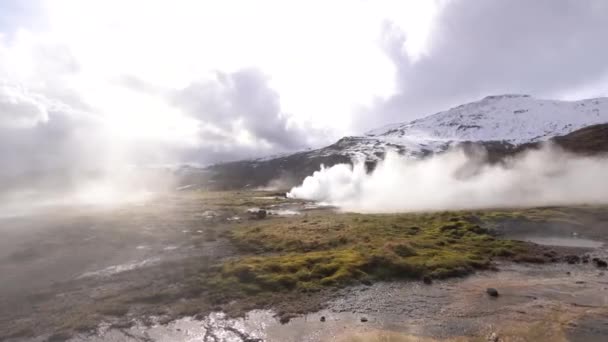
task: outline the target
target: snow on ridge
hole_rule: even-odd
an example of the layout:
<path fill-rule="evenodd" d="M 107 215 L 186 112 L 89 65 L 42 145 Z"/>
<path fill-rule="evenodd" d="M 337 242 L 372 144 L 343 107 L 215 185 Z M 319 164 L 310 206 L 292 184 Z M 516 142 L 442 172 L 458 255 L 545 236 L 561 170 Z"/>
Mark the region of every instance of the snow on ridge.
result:
<path fill-rule="evenodd" d="M 441 152 L 461 141 L 503 141 L 516 145 L 530 142 L 543 141 L 556 136 L 561 136 L 590 125 L 608 123 L 608 98 L 599 98 L 574 101 L 568 101 L 537 99 L 529 95 L 507 94 L 488 96 L 480 100 L 455 107 L 424 118 L 417 119 L 410 122 L 391 124 L 369 131 L 362 136 L 344 137 L 334 144 L 320 149 L 301 151 L 309 158 L 343 155 L 355 159 L 362 159 L 373 161 L 382 159 L 387 151 L 392 150 L 408 157 L 416 158 L 432 153 Z M 259 162 L 294 155 L 288 153 L 262 158 L 251 159 L 250 162 Z"/>
<path fill-rule="evenodd" d="M 378 129 L 367 132 L 365 137 L 388 141 L 398 144 L 401 140 L 410 141 L 482 141 L 501 140 L 516 144 L 545 140 L 555 136 L 567 134 L 573 131 L 590 125 L 608 122 L 608 98 L 601 98 L 573 101 L 546 100 L 536 99 L 528 95 L 509 94 L 505 95 L 488 96 L 479 101 L 466 104 L 420 119 L 405 123 L 388 125 Z"/>

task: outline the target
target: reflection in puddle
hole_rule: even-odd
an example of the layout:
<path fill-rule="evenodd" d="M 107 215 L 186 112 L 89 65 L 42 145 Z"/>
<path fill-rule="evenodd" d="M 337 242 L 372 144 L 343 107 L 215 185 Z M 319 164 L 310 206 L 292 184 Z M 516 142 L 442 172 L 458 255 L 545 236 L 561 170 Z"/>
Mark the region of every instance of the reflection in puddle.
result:
<path fill-rule="evenodd" d="M 88 272 L 86 272 L 79 276 L 78 279 L 86 278 L 91 277 L 101 277 L 108 276 L 132 270 L 146 266 L 149 266 L 158 262 L 161 258 L 152 258 L 141 261 L 110 266 L 100 270 Z"/>
<path fill-rule="evenodd" d="M 602 246 L 604 244 L 601 242 L 583 238 L 573 237 L 561 237 L 531 236 L 516 236 L 514 237 L 510 237 L 511 239 L 525 241 L 535 243 L 541 245 L 553 246 L 570 247 L 593 248 L 597 248 Z"/>
<path fill-rule="evenodd" d="M 85 335 L 76 336 L 69 341 L 98 341 L 109 342 L 142 341 L 170 342 L 175 341 L 214 341 L 237 342 L 249 341 L 253 342 L 266 340 L 265 331 L 269 323 L 275 322 L 273 311 L 254 310 L 244 318 L 230 319 L 223 313 L 212 313 L 200 320 L 189 317 L 182 318 L 165 325 L 156 323 L 149 327 L 139 322 L 130 328 L 122 329 L 114 329 L 109 326 L 100 327 L 97 336 Z"/>

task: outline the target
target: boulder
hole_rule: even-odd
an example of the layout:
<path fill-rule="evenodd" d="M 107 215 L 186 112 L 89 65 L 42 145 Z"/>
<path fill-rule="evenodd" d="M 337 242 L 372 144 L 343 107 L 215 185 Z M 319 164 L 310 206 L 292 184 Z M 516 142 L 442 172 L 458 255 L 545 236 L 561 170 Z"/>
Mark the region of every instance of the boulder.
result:
<path fill-rule="evenodd" d="M 494 288 L 487 288 L 486 291 L 487 294 L 492 297 L 498 297 L 499 295 L 498 291 Z"/>
<path fill-rule="evenodd" d="M 257 219 L 265 219 L 267 216 L 267 211 L 263 209 L 261 209 L 257 211 L 256 216 Z"/>
<path fill-rule="evenodd" d="M 580 257 L 577 255 L 567 255 L 563 257 L 564 261 L 568 263 L 569 264 L 575 264 L 580 262 Z"/>
<path fill-rule="evenodd" d="M 596 267 L 601 268 L 606 268 L 608 267 L 608 263 L 604 260 L 597 258 L 593 258 L 592 260 Z"/>
<path fill-rule="evenodd" d="M 267 210 L 263 209 L 249 209 L 248 211 L 250 219 L 264 219 L 266 218 L 268 214 Z"/>

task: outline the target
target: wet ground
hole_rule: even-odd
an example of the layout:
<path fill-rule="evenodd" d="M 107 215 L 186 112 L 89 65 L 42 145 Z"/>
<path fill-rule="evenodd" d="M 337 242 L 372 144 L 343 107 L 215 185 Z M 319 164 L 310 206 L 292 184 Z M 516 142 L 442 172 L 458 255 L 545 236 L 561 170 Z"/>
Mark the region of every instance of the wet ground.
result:
<path fill-rule="evenodd" d="M 474 340 L 485 341 L 494 334 L 502 341 L 606 341 L 608 330 L 608 276 L 593 265 L 527 265 L 509 264 L 500 266 L 501 272 L 485 272 L 462 279 L 439 281 L 431 285 L 409 282 L 388 282 L 342 290 L 337 299 L 329 302 L 325 310 L 293 318 L 287 324 L 281 324 L 272 311 L 253 310 L 245 318 L 231 319 L 220 313 L 214 313 L 202 319 L 184 318 L 165 325 L 146 326 L 141 324 L 125 329 L 109 329 L 94 337 L 83 335 L 72 341 L 253 341 L 257 339 L 265 341 L 429 341 L 444 340 L 467 341 Z M 499 293 L 498 298 L 487 296 L 487 287 L 495 287 Z"/>
<path fill-rule="evenodd" d="M 321 311 L 292 317 L 287 323 L 281 323 L 273 310 L 251 310 L 245 317 L 231 318 L 220 312 L 194 318 L 186 310 L 199 309 L 206 303 L 193 301 L 167 304 L 150 294 L 170 290 L 210 260 L 216 261 L 234 255 L 234 249 L 222 234 L 233 225 L 246 224 L 249 209 L 257 208 L 256 203 L 227 204 L 222 207 L 187 195 L 173 195 L 120 208 L 61 208 L 31 215 L 0 219 L 0 340 L 17 341 L 291 341 L 428 341 L 443 340 L 466 341 L 608 341 L 608 275 L 592 263 L 498 264 L 499 271 L 486 271 L 464 278 L 436 281 L 429 285 L 418 282 L 391 282 L 363 285 L 337 290 Z M 591 257 L 608 258 L 606 227 L 603 222 L 589 226 L 532 227 L 516 230 L 506 236 L 548 245 L 574 247 Z M 271 207 L 269 215 L 298 215 L 318 208 L 310 204 L 287 203 Z M 138 296 L 147 298 L 145 302 L 134 301 L 128 311 L 112 306 L 114 299 L 123 301 Z M 66 323 L 83 332 L 71 336 L 52 333 Z M 485 292 L 488 287 L 496 288 L 500 296 L 492 297 Z M 273 196 L 260 199 L 274 201 Z M 507 225 L 502 231 L 512 231 Z"/>

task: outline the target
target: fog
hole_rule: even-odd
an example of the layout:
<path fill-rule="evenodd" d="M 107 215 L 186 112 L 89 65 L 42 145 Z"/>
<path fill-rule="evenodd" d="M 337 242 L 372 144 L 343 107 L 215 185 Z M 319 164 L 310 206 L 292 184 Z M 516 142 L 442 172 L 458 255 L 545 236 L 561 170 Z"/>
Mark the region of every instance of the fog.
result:
<path fill-rule="evenodd" d="M 388 153 L 385 159 L 379 163 L 373 172 L 367 173 L 363 162 L 355 162 L 354 166 L 343 164 L 321 169 L 305 179 L 301 185 L 294 188 L 288 193 L 288 197 L 315 200 L 338 206 L 346 211 L 365 212 L 399 212 L 535 206 L 608 203 L 608 159 L 600 157 L 585 157 L 572 155 L 548 144 L 537 150 L 533 150 L 495 165 L 486 164 L 486 151 L 481 149 L 473 152 L 457 149 L 422 160 L 407 159 L 394 153 Z"/>
<path fill-rule="evenodd" d="M 175 188 L 176 184 L 176 177 L 171 169 L 164 167 L 155 167 L 116 166 L 113 170 L 92 169 L 87 171 L 63 170 L 57 170 L 50 172 L 26 174 L 14 179 L 16 187 L 0 192 L 0 218 L 7 217 L 30 215 L 56 209 L 60 207 L 86 206 L 105 207 L 113 207 L 136 202 L 140 203 Z"/>

